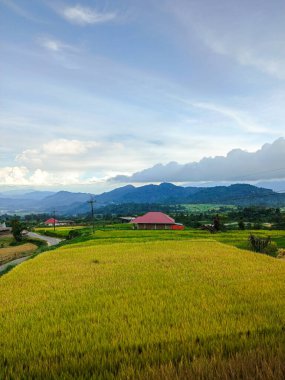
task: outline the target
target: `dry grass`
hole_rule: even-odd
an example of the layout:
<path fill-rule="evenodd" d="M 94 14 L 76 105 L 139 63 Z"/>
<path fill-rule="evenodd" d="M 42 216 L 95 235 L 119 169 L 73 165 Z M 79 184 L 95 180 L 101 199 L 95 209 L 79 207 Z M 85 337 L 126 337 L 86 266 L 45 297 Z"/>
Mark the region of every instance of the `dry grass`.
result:
<path fill-rule="evenodd" d="M 10 261 L 21 257 L 31 253 L 35 251 L 38 247 L 35 245 L 31 243 L 27 243 L 17 246 L 12 246 L 0 249 L 0 265 Z"/>

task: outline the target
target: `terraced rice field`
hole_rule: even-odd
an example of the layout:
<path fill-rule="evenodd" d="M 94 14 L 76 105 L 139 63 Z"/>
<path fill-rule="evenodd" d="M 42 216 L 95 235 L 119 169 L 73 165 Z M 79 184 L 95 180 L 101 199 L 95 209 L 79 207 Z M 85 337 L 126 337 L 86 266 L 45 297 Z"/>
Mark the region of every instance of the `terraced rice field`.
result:
<path fill-rule="evenodd" d="M 115 237 L 112 242 L 101 244 L 99 239 L 67 246 L 43 254 L 22 264 L 0 279 L 0 378 L 9 379 L 25 378 L 58 379 L 233 379 L 283 379 L 285 375 L 285 270 L 284 261 L 242 250 L 218 242 L 205 239 L 136 241 Z"/>
<path fill-rule="evenodd" d="M 30 254 L 35 251 L 38 247 L 34 244 L 30 243 L 20 245 L 16 246 L 11 246 L 3 248 L 0 248 L 0 265 L 28 254 Z"/>

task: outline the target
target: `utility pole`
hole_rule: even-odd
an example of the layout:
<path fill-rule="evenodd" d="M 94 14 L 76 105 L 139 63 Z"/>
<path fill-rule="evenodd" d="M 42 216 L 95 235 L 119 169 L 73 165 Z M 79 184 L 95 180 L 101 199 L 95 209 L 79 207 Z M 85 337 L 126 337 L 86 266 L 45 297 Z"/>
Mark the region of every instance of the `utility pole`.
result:
<path fill-rule="evenodd" d="M 53 213 L 53 228 L 55 232 L 55 222 L 56 224 L 55 218 L 55 214 L 56 212 L 54 208 Z"/>
<path fill-rule="evenodd" d="M 89 203 L 91 207 L 92 223 L 92 229 L 93 233 L 95 232 L 94 217 L 94 203 L 96 202 L 92 196 L 89 201 L 86 203 Z"/>

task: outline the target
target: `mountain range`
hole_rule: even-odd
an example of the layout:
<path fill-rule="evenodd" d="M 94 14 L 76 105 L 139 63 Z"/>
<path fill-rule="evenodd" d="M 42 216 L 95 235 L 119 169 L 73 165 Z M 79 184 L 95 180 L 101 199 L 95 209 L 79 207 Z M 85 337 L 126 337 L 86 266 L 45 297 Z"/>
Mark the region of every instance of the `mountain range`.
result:
<path fill-rule="evenodd" d="M 163 183 L 159 185 L 147 185 L 139 187 L 131 185 L 124 186 L 111 191 L 96 195 L 88 193 L 77 193 L 65 191 L 51 192 L 32 191 L 24 194 L 16 193 L 0 193 L 0 211 L 2 214 L 6 212 L 20 212 L 51 213 L 54 209 L 58 214 L 67 215 L 71 215 L 84 214 L 89 212 L 90 206 L 88 202 L 92 196 L 96 202 L 95 207 L 100 208 L 110 205 L 114 205 L 130 203 L 143 204 L 187 204 L 192 203 L 196 204 L 200 203 L 229 204 L 245 206 L 250 205 L 263 205 L 277 207 L 285 205 L 285 193 L 277 193 L 272 190 L 247 184 L 235 184 L 228 186 L 200 187 L 185 187 L 179 186 L 169 183 Z"/>

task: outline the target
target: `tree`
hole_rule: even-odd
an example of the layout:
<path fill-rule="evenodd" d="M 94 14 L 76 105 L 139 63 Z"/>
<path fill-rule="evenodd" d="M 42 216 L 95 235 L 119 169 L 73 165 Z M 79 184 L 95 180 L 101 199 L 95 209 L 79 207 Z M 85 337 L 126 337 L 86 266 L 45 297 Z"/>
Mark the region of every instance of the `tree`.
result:
<path fill-rule="evenodd" d="M 243 220 L 240 220 L 238 223 L 239 229 L 241 230 L 245 230 L 245 224 Z"/>
<path fill-rule="evenodd" d="M 12 233 L 13 236 L 16 241 L 18 242 L 22 241 L 23 237 L 22 236 L 22 231 L 23 231 L 25 227 L 24 226 L 19 220 L 19 219 L 16 218 L 11 221 Z"/>
<path fill-rule="evenodd" d="M 213 226 L 216 231 L 220 231 L 222 226 L 221 223 L 219 215 L 217 214 L 214 219 L 213 222 Z"/>

